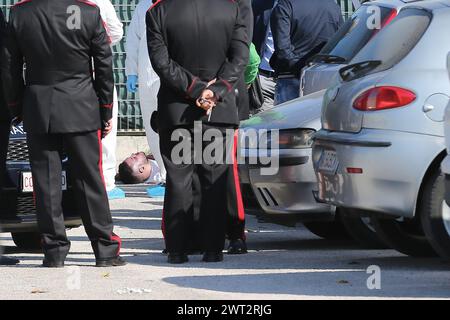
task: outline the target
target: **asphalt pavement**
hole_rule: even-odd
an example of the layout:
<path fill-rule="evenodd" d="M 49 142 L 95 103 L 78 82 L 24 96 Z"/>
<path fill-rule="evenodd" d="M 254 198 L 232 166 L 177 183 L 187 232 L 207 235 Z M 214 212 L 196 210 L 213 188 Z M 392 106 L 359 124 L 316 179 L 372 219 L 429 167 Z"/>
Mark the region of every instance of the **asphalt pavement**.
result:
<path fill-rule="evenodd" d="M 73 229 L 67 232 L 73 244 L 64 269 L 41 269 L 42 254 L 38 252 L 24 252 L 15 247 L 9 234 L 0 233 L 0 243 L 5 246 L 5 255 L 22 260 L 18 266 L 0 266 L 0 300 L 19 299 L 197 299 L 250 299 L 255 300 L 276 299 L 446 299 L 450 298 L 450 264 L 436 258 L 418 259 L 405 256 L 392 250 L 364 250 L 351 243 L 330 241 L 318 238 L 300 226 L 294 228 L 259 222 L 255 217 L 248 217 L 248 255 L 226 256 L 223 263 L 203 263 L 200 255 L 190 256 L 190 261 L 182 265 L 168 265 L 166 256 L 161 253 L 164 246 L 160 229 L 162 205 L 161 200 L 148 198 L 142 188 L 128 189 L 128 198 L 111 201 L 111 207 L 116 227 L 114 231 L 121 236 L 123 241 L 122 255 L 130 262 L 127 266 L 119 268 L 94 268 L 95 260 L 83 228 Z"/>

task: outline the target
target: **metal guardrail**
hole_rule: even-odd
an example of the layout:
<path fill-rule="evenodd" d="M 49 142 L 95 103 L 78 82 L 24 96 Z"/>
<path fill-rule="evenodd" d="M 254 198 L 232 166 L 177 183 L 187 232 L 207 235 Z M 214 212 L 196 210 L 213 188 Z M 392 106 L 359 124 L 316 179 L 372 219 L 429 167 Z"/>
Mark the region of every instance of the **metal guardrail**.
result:
<path fill-rule="evenodd" d="M 125 49 L 125 45 L 127 30 L 132 18 L 133 12 L 139 0 L 111 0 L 119 17 L 124 25 L 125 36 L 120 43 L 113 47 L 114 57 L 114 63 L 115 79 L 119 100 L 119 115 L 118 126 L 119 134 L 142 134 L 143 130 L 143 121 L 140 109 L 138 94 L 129 93 L 126 89 L 125 62 L 126 56 Z M 346 20 L 352 14 L 353 10 L 352 0 L 336 0 L 342 9 L 342 14 Z M 0 6 L 7 18 L 9 9 L 13 4 L 18 2 L 18 0 L 0 0 Z"/>

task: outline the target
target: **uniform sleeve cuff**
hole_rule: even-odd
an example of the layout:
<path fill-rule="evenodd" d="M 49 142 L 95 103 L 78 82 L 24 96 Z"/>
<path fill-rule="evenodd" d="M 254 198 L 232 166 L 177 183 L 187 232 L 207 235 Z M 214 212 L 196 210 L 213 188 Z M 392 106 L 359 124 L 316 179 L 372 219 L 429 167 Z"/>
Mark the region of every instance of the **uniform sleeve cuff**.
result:
<path fill-rule="evenodd" d="M 113 104 L 102 104 L 101 106 L 100 104 L 101 120 L 104 121 L 109 121 L 111 118 L 112 120 L 112 114 Z"/>
<path fill-rule="evenodd" d="M 206 89 L 207 85 L 207 83 L 202 81 L 198 78 L 194 78 L 192 82 L 188 88 L 187 91 L 188 96 L 193 99 L 197 99 L 201 96 L 202 92 Z"/>

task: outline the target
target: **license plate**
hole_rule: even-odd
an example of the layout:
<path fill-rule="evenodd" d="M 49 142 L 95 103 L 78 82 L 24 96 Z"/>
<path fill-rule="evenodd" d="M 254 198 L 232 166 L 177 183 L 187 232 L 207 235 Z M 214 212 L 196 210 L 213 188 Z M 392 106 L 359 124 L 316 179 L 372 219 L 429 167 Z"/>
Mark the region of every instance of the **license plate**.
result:
<path fill-rule="evenodd" d="M 324 150 L 320 159 L 319 164 L 319 171 L 322 172 L 333 175 L 336 174 L 339 164 L 336 151 L 330 150 Z"/>
<path fill-rule="evenodd" d="M 26 193 L 29 192 L 33 192 L 33 184 L 32 173 L 30 172 L 23 172 L 22 175 L 22 192 Z M 67 190 L 67 178 L 66 173 L 64 170 L 62 173 L 62 189 L 63 191 Z"/>

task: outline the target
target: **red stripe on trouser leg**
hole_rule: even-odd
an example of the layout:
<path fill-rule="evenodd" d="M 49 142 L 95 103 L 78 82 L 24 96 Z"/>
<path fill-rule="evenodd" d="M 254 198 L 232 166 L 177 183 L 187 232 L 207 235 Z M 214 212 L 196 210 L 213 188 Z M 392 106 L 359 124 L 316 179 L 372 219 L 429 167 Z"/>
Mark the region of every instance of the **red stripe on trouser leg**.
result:
<path fill-rule="evenodd" d="M 105 178 L 104 180 L 103 170 L 103 166 L 102 161 L 103 157 L 102 146 L 102 134 L 101 130 L 98 130 L 97 135 L 98 135 L 99 153 L 99 160 L 98 165 L 102 181 L 106 190 Z"/>
<path fill-rule="evenodd" d="M 111 237 L 111 241 L 115 241 L 119 243 L 118 244 L 117 256 L 121 255 L 120 254 L 122 244 L 122 240 L 121 240 L 120 236 L 119 236 L 114 233 L 112 233 Z"/>
<path fill-rule="evenodd" d="M 240 221 L 244 221 L 245 219 L 245 213 L 243 203 L 241 190 L 239 178 L 238 167 L 237 158 L 238 136 L 238 130 L 236 130 L 234 135 L 233 152 L 233 173 L 236 192 L 237 201 L 236 201 L 238 209 L 238 216 Z"/>

